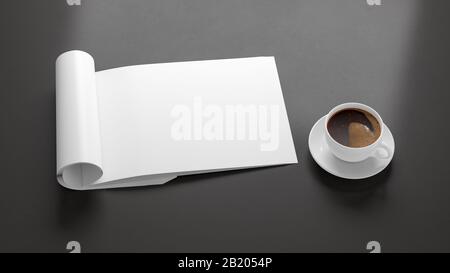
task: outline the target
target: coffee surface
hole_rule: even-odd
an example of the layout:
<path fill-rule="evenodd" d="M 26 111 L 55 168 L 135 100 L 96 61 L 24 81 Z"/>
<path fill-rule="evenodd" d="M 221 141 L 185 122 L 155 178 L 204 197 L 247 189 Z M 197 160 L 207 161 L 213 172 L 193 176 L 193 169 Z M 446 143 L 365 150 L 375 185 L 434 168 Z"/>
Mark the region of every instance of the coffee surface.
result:
<path fill-rule="evenodd" d="M 328 121 L 327 126 L 328 131 L 332 138 L 342 145 L 355 148 L 364 147 L 374 143 L 379 137 L 381 133 L 381 128 L 379 122 L 373 115 L 366 111 L 359 109 L 344 109 L 334 114 Z"/>

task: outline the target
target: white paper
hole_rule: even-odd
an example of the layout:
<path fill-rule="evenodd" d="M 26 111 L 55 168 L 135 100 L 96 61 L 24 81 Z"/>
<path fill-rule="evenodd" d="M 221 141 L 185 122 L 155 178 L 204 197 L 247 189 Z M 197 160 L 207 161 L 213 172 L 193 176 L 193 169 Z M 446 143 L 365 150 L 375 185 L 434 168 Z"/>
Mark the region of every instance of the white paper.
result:
<path fill-rule="evenodd" d="M 217 60 L 130 66 L 95 72 L 94 59 L 87 53 L 80 51 L 70 51 L 61 55 L 56 62 L 57 146 L 57 169 L 58 181 L 65 187 L 81 190 L 86 189 L 162 184 L 180 175 L 216 171 L 293 163 L 297 163 L 296 155 L 275 63 L 274 57 L 263 57 Z"/>

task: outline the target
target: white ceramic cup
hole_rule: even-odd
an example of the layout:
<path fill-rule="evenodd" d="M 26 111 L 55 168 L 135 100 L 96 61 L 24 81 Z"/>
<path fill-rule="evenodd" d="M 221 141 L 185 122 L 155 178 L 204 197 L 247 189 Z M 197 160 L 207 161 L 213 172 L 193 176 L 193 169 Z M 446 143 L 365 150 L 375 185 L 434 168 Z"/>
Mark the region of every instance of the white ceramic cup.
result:
<path fill-rule="evenodd" d="M 326 116 L 324 128 L 326 133 L 325 138 L 331 152 L 337 157 L 342 160 L 349 162 L 359 162 L 371 157 L 386 159 L 392 157 L 392 152 L 391 148 L 387 146 L 383 140 L 383 135 L 385 128 L 384 124 L 379 114 L 375 110 L 368 106 L 360 103 L 349 102 L 351 103 L 347 103 L 341 104 L 333 108 Z M 371 114 L 376 118 L 380 125 L 381 131 L 379 138 L 374 142 L 368 146 L 355 148 L 346 146 L 339 143 L 333 139 L 328 131 L 327 126 L 329 119 L 336 113 L 345 109 L 360 109 L 365 111 Z"/>

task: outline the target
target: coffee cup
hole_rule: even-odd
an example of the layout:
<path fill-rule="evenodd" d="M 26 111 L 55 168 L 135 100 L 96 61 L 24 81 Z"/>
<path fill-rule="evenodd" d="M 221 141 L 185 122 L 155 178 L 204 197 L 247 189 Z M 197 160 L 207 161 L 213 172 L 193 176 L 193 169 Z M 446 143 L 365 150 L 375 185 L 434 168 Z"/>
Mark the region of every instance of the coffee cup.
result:
<path fill-rule="evenodd" d="M 374 157 L 383 159 L 387 159 L 392 156 L 393 150 L 383 141 L 384 124 L 379 114 L 374 109 L 364 104 L 351 102 L 338 105 L 335 107 L 326 115 L 325 122 L 325 137 L 330 151 L 338 158 L 344 161 L 351 162 L 360 162 L 370 157 Z"/>

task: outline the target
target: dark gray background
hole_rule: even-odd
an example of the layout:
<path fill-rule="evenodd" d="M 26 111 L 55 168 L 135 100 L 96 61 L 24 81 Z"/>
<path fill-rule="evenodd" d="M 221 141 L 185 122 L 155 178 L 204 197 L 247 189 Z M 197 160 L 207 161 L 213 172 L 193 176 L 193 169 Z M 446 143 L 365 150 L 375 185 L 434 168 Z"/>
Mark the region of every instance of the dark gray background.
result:
<path fill-rule="evenodd" d="M 449 106 L 450 1 L 446 0 L 382 0 L 382 6 L 369 7 L 364 0 L 188 0 L 84 0 L 81 7 L 70 7 L 62 0 L 34 1 L 6 0 L 0 6 L 1 33 L 0 114 L 0 251 L 64 252 L 68 240 L 80 240 L 84 252 L 112 251 L 149 252 L 304 252 L 365 251 L 365 244 L 371 240 L 381 241 L 383 251 L 450 251 Z M 94 56 L 97 70 L 135 64 L 268 55 L 275 55 L 299 161 L 298 165 L 181 177 L 163 186 L 80 192 L 64 189 L 56 182 L 54 61 L 59 54 L 70 49 L 83 49 Z M 396 142 L 396 155 L 390 167 L 375 177 L 360 181 L 348 181 L 336 178 L 321 170 L 308 154 L 307 137 L 312 125 L 333 106 L 346 101 L 360 101 L 377 109 L 393 132 Z"/>

